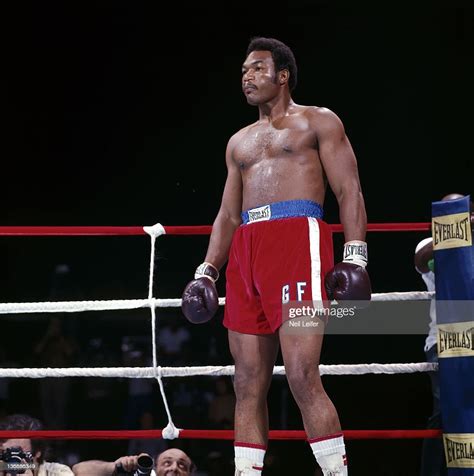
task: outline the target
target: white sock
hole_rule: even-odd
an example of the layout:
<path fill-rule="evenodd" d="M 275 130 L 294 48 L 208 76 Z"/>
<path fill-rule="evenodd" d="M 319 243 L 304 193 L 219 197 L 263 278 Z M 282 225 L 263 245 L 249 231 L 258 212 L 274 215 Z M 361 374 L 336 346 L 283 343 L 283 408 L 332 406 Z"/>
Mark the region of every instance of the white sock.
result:
<path fill-rule="evenodd" d="M 308 440 L 314 455 L 325 476 L 347 476 L 348 474 L 347 461 L 344 440 L 342 432 Z"/>
<path fill-rule="evenodd" d="M 234 442 L 235 457 L 236 475 L 243 476 L 261 476 L 266 448 L 264 445 L 239 442 Z"/>

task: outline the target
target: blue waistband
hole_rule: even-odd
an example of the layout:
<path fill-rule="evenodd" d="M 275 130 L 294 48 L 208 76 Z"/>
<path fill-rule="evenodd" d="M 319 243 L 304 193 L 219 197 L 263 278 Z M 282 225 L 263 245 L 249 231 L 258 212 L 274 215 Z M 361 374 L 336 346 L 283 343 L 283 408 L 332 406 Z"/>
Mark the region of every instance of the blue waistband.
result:
<path fill-rule="evenodd" d="M 318 203 L 308 200 L 292 200 L 288 201 L 277 202 L 247 210 L 241 213 L 243 224 L 247 224 L 255 222 L 273 220 L 294 217 L 306 217 L 323 218 L 323 209 Z"/>

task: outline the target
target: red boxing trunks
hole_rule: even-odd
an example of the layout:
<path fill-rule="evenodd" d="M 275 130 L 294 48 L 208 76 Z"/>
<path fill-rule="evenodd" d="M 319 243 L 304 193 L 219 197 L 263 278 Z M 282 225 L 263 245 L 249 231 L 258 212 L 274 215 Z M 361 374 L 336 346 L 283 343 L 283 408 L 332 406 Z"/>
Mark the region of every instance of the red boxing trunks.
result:
<path fill-rule="evenodd" d="M 322 221 L 322 208 L 315 202 L 304 200 L 296 200 L 275 203 L 242 212 L 243 224 L 234 232 L 226 273 L 226 300 L 224 326 L 233 331 L 249 334 L 270 334 L 276 332 L 282 324 L 282 304 L 291 301 L 306 301 L 321 302 L 327 298 L 324 286 L 324 276 L 333 266 L 333 251 L 332 234 L 328 225 Z"/>

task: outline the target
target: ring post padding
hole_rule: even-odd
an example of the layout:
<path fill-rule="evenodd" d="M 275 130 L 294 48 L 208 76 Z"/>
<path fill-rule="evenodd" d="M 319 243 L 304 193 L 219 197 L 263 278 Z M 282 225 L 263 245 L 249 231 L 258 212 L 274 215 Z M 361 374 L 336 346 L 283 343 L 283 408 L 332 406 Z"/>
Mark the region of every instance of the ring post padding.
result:
<path fill-rule="evenodd" d="M 459 199 L 432 203 L 432 230 L 435 267 L 436 305 L 438 332 L 438 346 L 440 397 L 445 455 L 449 476 L 472 476 L 474 472 L 474 334 L 474 252 L 470 219 L 470 197 L 464 197 Z"/>

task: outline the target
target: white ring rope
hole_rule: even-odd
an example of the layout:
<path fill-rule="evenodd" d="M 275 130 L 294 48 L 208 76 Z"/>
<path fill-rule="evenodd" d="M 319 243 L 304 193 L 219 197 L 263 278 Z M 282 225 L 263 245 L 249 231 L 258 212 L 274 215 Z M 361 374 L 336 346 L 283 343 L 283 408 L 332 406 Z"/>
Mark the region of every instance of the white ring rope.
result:
<path fill-rule="evenodd" d="M 95 368 L 23 368 L 19 369 L 11 368 L 0 368 L 0 378 L 7 378 L 11 377 L 24 378 L 69 377 L 96 377 L 119 378 L 156 378 L 157 374 L 155 367 L 117 367 L 113 368 L 97 367 Z M 388 364 L 355 364 L 319 365 L 320 375 L 355 375 L 378 374 L 403 374 L 434 371 L 438 369 L 438 364 L 434 363 L 424 362 L 420 363 Z M 160 377 L 222 376 L 234 376 L 235 366 L 194 366 L 192 367 L 158 367 Z M 283 366 L 274 366 L 273 375 L 285 375 L 285 370 Z"/>
<path fill-rule="evenodd" d="M 177 298 L 162 299 L 158 298 L 151 298 L 149 299 L 109 300 L 46 302 L 6 303 L 0 303 L 0 314 L 29 313 L 81 312 L 90 311 L 121 310 L 145 308 L 150 307 L 150 308 L 181 307 L 181 299 Z M 416 291 L 412 292 L 372 293 L 372 301 L 376 302 L 389 301 L 411 301 L 428 300 L 434 297 L 434 292 L 428 292 Z M 218 299 L 220 305 L 225 305 L 225 296 Z"/>

